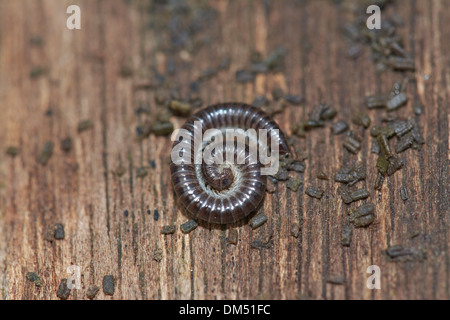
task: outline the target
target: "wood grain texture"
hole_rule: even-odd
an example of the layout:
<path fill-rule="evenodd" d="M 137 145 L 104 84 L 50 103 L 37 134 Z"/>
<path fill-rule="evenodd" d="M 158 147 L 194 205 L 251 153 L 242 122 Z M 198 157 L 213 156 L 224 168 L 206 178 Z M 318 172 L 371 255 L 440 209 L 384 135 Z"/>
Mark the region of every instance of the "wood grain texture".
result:
<path fill-rule="evenodd" d="M 73 291 L 69 299 L 86 299 L 86 290 L 91 284 L 100 286 L 104 275 L 111 274 L 116 278 L 116 291 L 112 297 L 99 293 L 96 299 L 450 299 L 449 221 L 449 148 L 450 52 L 449 1 L 400 1 L 389 9 L 403 17 L 404 26 L 398 29 L 415 61 L 415 78 L 408 87 L 409 104 L 398 111 L 400 116 L 413 116 L 412 102 L 416 97 L 425 105 L 424 114 L 416 117 L 426 142 L 421 152 L 407 150 L 403 155 L 406 167 L 387 179 L 380 195 L 374 190 L 376 156 L 370 153 L 370 136 L 366 133 L 362 149 L 356 156 L 342 149 L 342 136 L 333 136 L 328 128 L 313 130 L 299 144 L 309 155 L 303 186 L 294 193 L 281 182 L 274 194 L 267 194 L 262 210 L 268 217 L 268 222 L 256 231 L 246 224 L 229 226 L 238 230 L 238 245 L 226 244 L 227 228 L 202 226 L 185 236 L 178 227 L 188 219 L 181 214 L 170 183 L 169 168 L 170 138 L 153 136 L 143 141 L 136 141 L 136 127 L 143 119 L 134 112 L 140 101 L 148 101 L 153 109 L 155 90 L 136 90 L 136 85 L 146 79 L 152 69 L 166 75 L 167 59 L 174 59 L 178 72 L 167 80 L 180 85 L 183 93 L 202 70 L 216 66 L 224 56 L 231 56 L 231 67 L 201 85 L 200 94 L 207 106 L 224 100 L 251 103 L 257 94 L 271 95 L 272 88 L 279 86 L 289 92 L 303 95 L 307 102 L 303 107 L 289 107 L 275 119 L 288 134 L 296 122 L 306 117 L 318 101 L 331 102 L 339 111 L 337 119 L 349 119 L 352 111 L 363 108 L 364 96 L 378 92 L 387 92 L 402 75 L 389 71 L 377 73 L 367 50 L 355 61 L 346 58 L 347 45 L 341 31 L 344 23 L 353 20 L 348 10 L 329 1 L 216 1 L 207 3 L 218 12 L 212 23 L 198 33 L 211 41 L 186 57 L 163 49 L 170 37 L 158 27 L 168 12 L 152 12 L 148 1 L 111 1 L 1 0 L 0 8 L 0 298 L 5 299 L 57 299 L 56 291 L 70 264 L 81 266 L 83 287 Z M 316 179 L 320 170 L 332 176 L 337 169 L 355 160 L 367 163 L 367 179 L 363 183 L 370 191 L 376 210 L 376 222 L 368 228 L 354 229 L 351 247 L 340 246 L 341 230 L 347 223 L 346 207 L 337 194 L 338 183 Z M 254 84 L 235 83 L 235 71 L 246 65 L 253 49 L 267 54 L 282 44 L 288 51 L 285 72 L 257 76 Z M 427 251 L 425 261 L 390 262 L 381 251 L 396 244 Z M 82 8 L 82 30 L 71 31 L 66 28 L 66 7 L 76 3 Z M 381 290 L 366 289 L 367 267 L 375 264 L 381 267 Z M 47 226 L 62 222 L 66 233 L 65 240 L 50 242 L 43 239 Z M 39 165 L 36 160 L 46 140 L 55 143 L 54 154 L 46 166 Z M 305 186 L 322 186 L 326 195 L 319 201 L 304 194 Z M 251 241 L 270 237 L 274 245 L 266 249 L 252 249 Z M 25 279 L 28 271 L 38 272 L 44 283 L 41 289 Z M 72 136 L 74 149 L 66 155 L 60 148 L 60 139 Z M 136 176 L 136 168 L 148 165 L 152 159 L 156 165 L 144 179 Z M 85 119 L 93 120 L 93 130 L 77 133 L 77 123 Z M 175 223 L 178 229 L 174 235 L 160 235 L 161 226 Z M 47 71 L 40 77 L 30 79 L 30 69 L 42 65 Z M 12 145 L 20 147 L 20 154 L 13 159 L 2 151 Z M 133 67 L 134 75 L 128 78 L 120 76 L 123 64 Z M 343 275 L 344 285 L 328 284 L 327 277 Z M 300 237 L 295 238 L 289 234 L 293 222 L 301 225 Z M 402 185 L 409 187 L 410 199 L 404 202 L 399 198 Z M 382 112 L 370 110 L 369 114 L 374 124 L 381 123 Z M 31 45 L 29 39 L 36 35 L 43 38 L 42 46 Z M 162 261 L 153 260 L 153 251 L 162 248 Z M 120 178 L 113 173 L 122 164 L 127 172 Z M 184 119 L 173 117 L 174 126 L 181 127 Z M 153 219 L 154 209 L 161 213 L 158 222 Z M 52 116 L 44 116 L 49 107 L 54 111 Z M 411 238 L 410 233 L 420 231 L 419 236 Z"/>

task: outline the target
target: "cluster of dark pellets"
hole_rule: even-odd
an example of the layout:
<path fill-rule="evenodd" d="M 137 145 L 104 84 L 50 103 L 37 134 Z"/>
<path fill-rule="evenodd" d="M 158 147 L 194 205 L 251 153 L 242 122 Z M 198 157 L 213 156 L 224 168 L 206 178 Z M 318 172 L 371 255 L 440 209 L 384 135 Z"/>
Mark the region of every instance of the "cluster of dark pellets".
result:
<path fill-rule="evenodd" d="M 257 74 L 264 74 L 270 72 L 278 72 L 284 70 L 284 59 L 286 55 L 287 51 L 284 47 L 278 47 L 273 50 L 265 59 L 260 52 L 253 52 L 250 57 L 250 66 L 240 69 L 236 71 L 235 78 L 238 83 L 242 83 L 253 82 Z"/>
<path fill-rule="evenodd" d="M 415 71 L 414 62 L 410 54 L 403 48 L 403 39 L 397 32 L 396 28 L 404 24 L 398 15 L 383 16 L 380 28 L 371 30 L 367 28 L 367 16 L 366 11 L 368 4 L 363 1 L 357 9 L 356 17 L 354 21 L 344 26 L 344 32 L 352 43 L 348 51 L 348 56 L 353 59 L 358 58 L 363 52 L 365 47 L 370 47 L 371 58 L 375 65 L 377 70 L 383 71 L 389 68 L 395 71 Z M 385 8 L 392 1 L 386 0 L 381 0 L 377 2 L 381 9 Z"/>
<path fill-rule="evenodd" d="M 401 245 L 394 245 L 396 246 L 391 246 L 384 250 L 384 254 L 385 254 L 389 261 L 395 262 L 418 261 L 422 261 L 426 259 L 426 252 L 423 250 L 412 248 L 405 248 Z"/>
<path fill-rule="evenodd" d="M 306 137 L 306 133 L 311 130 L 315 128 L 324 127 L 326 121 L 330 121 L 335 117 L 337 113 L 336 109 L 332 106 L 326 103 L 320 103 L 315 105 L 309 115 L 308 119 L 295 124 L 293 127 L 293 134 L 297 136 L 302 138 Z"/>
<path fill-rule="evenodd" d="M 52 242 L 55 240 L 62 240 L 65 238 L 65 234 L 64 227 L 63 225 L 58 223 L 59 224 L 54 224 L 47 228 L 47 229 L 44 235 L 44 239 L 50 242 Z"/>
<path fill-rule="evenodd" d="M 267 97 L 260 95 L 255 98 L 251 104 L 259 108 L 260 108 L 268 114 L 268 115 L 273 116 L 280 113 L 284 111 L 288 105 L 299 106 L 304 102 L 304 98 L 302 96 L 290 94 L 286 94 L 281 88 L 275 87 L 272 91 L 271 95 L 273 99 L 268 99 Z"/>
<path fill-rule="evenodd" d="M 266 192 L 270 193 L 274 193 L 276 190 L 276 186 L 278 183 L 278 181 L 288 181 L 286 187 L 293 192 L 297 192 L 300 187 L 303 183 L 303 181 L 300 174 L 304 172 L 306 167 L 304 161 L 287 157 L 288 158 L 281 158 L 279 164 L 279 168 L 278 172 L 274 175 L 270 175 L 267 180 Z"/>
<path fill-rule="evenodd" d="M 102 283 L 103 291 L 105 295 L 110 295 L 110 296 L 114 295 L 115 289 L 115 281 L 114 276 L 110 275 L 104 275 Z M 71 294 L 71 290 L 68 285 L 68 279 L 65 278 L 61 280 L 60 284 L 56 293 L 57 297 L 63 300 L 67 300 Z M 93 300 L 101 289 L 95 285 L 91 285 L 86 291 L 86 297 L 91 300 Z M 36 280 L 28 280 L 33 281 L 34 281 L 36 285 Z M 28 273 L 26 278 L 28 279 Z"/>
<path fill-rule="evenodd" d="M 34 283 L 35 286 L 39 288 L 43 286 L 43 282 L 40 276 L 34 272 L 28 272 L 26 276 L 26 279 L 31 282 Z"/>

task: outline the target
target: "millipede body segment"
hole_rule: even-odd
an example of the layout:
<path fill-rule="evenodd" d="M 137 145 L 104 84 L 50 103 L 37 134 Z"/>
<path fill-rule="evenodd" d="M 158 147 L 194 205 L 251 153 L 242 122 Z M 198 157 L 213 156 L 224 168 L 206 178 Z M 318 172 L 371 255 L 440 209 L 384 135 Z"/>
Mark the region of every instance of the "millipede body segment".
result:
<path fill-rule="evenodd" d="M 250 105 L 239 103 L 223 103 L 207 107 L 199 111 L 186 121 L 182 128 L 189 137 L 188 141 L 184 138 L 175 140 L 172 148 L 184 146 L 183 152 L 191 151 L 188 157 L 190 161 L 172 162 L 170 167 L 173 186 L 180 202 L 195 219 L 217 224 L 227 224 L 243 219 L 256 209 L 264 198 L 266 185 L 266 175 L 261 174 L 261 170 L 264 166 L 254 154 L 250 153 L 248 144 L 243 148 L 239 148 L 237 142 L 227 143 L 225 131 L 229 129 L 255 130 L 266 129 L 269 134 L 268 144 L 273 140 L 278 145 L 280 157 L 290 154 L 286 138 L 275 121 L 258 108 Z M 194 161 L 202 158 L 205 148 L 203 143 L 197 148 L 193 142 L 196 131 L 204 134 L 208 129 L 217 129 L 223 131 L 223 140 L 217 143 L 222 147 L 214 149 L 214 157 L 225 158 L 229 154 L 233 154 L 233 160 L 241 159 L 241 162 L 228 160 L 221 163 L 208 163 L 204 160 L 200 163 Z"/>

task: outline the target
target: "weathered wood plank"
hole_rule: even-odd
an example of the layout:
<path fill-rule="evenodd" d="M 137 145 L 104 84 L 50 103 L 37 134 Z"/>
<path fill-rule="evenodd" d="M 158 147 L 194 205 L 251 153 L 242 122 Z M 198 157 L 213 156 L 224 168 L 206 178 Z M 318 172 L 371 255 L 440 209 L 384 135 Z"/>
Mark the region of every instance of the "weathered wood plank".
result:
<path fill-rule="evenodd" d="M 190 84 L 204 70 L 217 66 L 223 57 L 231 57 L 230 67 L 200 85 L 200 95 L 205 105 L 231 100 L 251 103 L 258 94 L 271 98 L 273 88 L 280 87 L 286 92 L 303 95 L 307 103 L 300 107 L 289 107 L 275 118 L 289 135 L 296 122 L 307 118 L 314 105 L 322 101 L 333 104 L 339 111 L 336 119 L 349 120 L 353 111 L 363 108 L 364 96 L 379 92 L 388 92 L 401 74 L 390 71 L 378 74 L 367 50 L 356 61 L 346 58 L 348 45 L 342 34 L 342 25 L 354 18 L 347 6 L 324 1 L 220 1 L 207 3 L 216 12 L 209 25 L 199 31 L 194 43 L 172 53 L 167 23 L 173 12 L 149 1 L 76 1 L 82 10 L 82 30 L 70 31 L 65 26 L 69 1 L 41 0 L 0 1 L 0 294 L 3 299 L 55 299 L 60 280 L 68 277 L 67 268 L 72 265 L 81 266 L 83 288 L 72 291 L 70 299 L 86 299 L 86 291 L 92 284 L 101 287 L 103 277 L 109 274 L 115 277 L 116 289 L 113 299 L 299 299 L 450 299 L 448 170 L 450 75 L 450 30 L 445 27 L 450 15 L 445 0 L 397 2 L 386 10 L 401 15 L 405 24 L 398 29 L 405 41 L 405 48 L 414 55 L 416 71 L 408 86 L 408 104 L 397 112 L 400 117 L 413 116 L 412 103 L 416 98 L 425 105 L 424 114 L 416 117 L 426 142 L 421 151 L 409 150 L 401 154 L 407 164 L 402 170 L 387 178 L 380 194 L 373 189 L 376 177 L 376 156 L 370 152 L 371 137 L 366 130 L 361 152 L 354 156 L 342 148 L 343 136 L 334 136 L 328 127 L 311 131 L 305 139 L 297 139 L 295 143 L 308 153 L 304 182 L 297 192 L 287 189 L 285 183 L 279 183 L 274 194 L 267 194 L 262 209 L 269 221 L 255 231 L 243 222 L 226 227 L 201 225 L 189 235 L 182 234 L 179 225 L 188 220 L 181 212 L 171 186 L 169 172 L 170 138 L 153 136 L 141 141 L 136 138 L 136 127 L 149 116 L 135 113 L 140 103 L 149 103 L 152 114 L 157 112 L 154 89 L 138 89 L 138 85 L 160 73 L 186 96 Z M 338 182 L 316 179 L 322 170 L 330 177 L 341 167 L 356 160 L 367 163 L 367 178 L 357 186 L 366 187 L 376 208 L 376 222 L 368 228 L 355 228 L 350 248 L 340 245 L 342 228 L 347 225 L 347 205 L 343 204 L 337 192 Z M 287 48 L 284 72 L 257 75 L 254 83 L 237 84 L 234 73 L 248 64 L 251 53 L 256 50 L 265 56 L 278 46 Z M 426 251 L 425 261 L 390 262 L 383 253 L 386 248 L 397 244 Z M 382 290 L 366 289 L 367 266 L 379 265 L 382 273 Z M 44 239 L 45 231 L 54 223 L 63 223 L 66 236 L 64 240 L 50 242 Z M 54 143 L 53 156 L 45 167 L 36 161 L 46 140 Z M 310 185 L 321 187 L 326 195 L 320 200 L 306 196 L 304 190 Z M 41 289 L 25 279 L 28 271 L 39 273 L 44 284 Z M 252 240 L 271 238 L 273 245 L 266 249 L 251 248 Z M 67 154 L 61 150 L 60 141 L 68 135 L 72 138 L 74 148 Z M 227 244 L 226 237 L 230 227 L 238 229 L 238 245 Z M 160 234 L 161 226 L 169 224 L 177 225 L 176 234 L 165 236 Z M 372 124 L 380 124 L 384 113 L 369 109 Z M 77 132 L 78 122 L 92 120 L 93 129 Z M 18 146 L 21 152 L 14 158 L 4 154 L 7 146 Z M 401 186 L 407 186 L 410 198 L 404 202 L 399 195 Z M 46 69 L 42 75 L 32 78 L 29 73 L 38 66 Z M 343 276 L 343 285 L 331 284 L 327 279 L 334 276 Z M 301 225 L 299 238 L 290 235 L 293 223 Z M 137 169 L 148 168 L 148 176 L 138 178 Z M 154 251 L 162 249 L 162 261 L 154 261 Z M 42 38 L 42 45 L 29 43 L 32 36 Z M 172 117 L 175 127 L 180 127 L 185 119 Z M 100 290 L 97 299 L 110 299 Z M 126 170 L 121 176 L 115 173 L 121 166 Z M 132 70 L 131 76 L 125 76 L 125 67 Z M 159 212 L 159 220 L 154 219 L 154 210 Z M 177 70 L 170 75 L 172 62 Z M 196 1 L 189 5 L 198 8 Z"/>

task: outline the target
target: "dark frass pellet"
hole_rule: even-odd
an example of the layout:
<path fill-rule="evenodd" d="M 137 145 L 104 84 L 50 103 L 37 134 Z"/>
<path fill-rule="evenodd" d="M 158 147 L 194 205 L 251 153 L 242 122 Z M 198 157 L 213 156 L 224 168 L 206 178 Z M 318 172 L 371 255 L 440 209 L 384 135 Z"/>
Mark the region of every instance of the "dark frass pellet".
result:
<path fill-rule="evenodd" d="M 378 154 L 380 153 L 380 147 L 378 143 L 377 139 L 372 139 L 371 148 L 371 153 Z"/>
<path fill-rule="evenodd" d="M 292 171 L 299 172 L 301 173 L 305 171 L 305 163 L 301 161 L 297 160 L 291 160 L 293 161 L 289 161 L 286 167 L 288 171 Z"/>
<path fill-rule="evenodd" d="M 158 221 L 159 217 L 159 213 L 158 210 L 154 210 L 154 220 L 157 221 Z"/>
<path fill-rule="evenodd" d="M 103 287 L 103 291 L 105 295 L 110 295 L 110 296 L 114 295 L 115 289 L 115 281 L 113 276 L 111 275 L 105 275 L 103 278 L 103 284 L 102 282 Z"/>
<path fill-rule="evenodd" d="M 345 280 L 343 275 L 330 275 L 329 277 L 328 275 L 326 282 L 332 284 L 336 285 L 340 285 L 344 284 Z"/>
<path fill-rule="evenodd" d="M 38 161 L 39 163 L 45 166 L 47 164 L 51 157 L 53 153 L 54 144 L 50 141 L 49 141 L 44 144 L 44 145 L 40 155 L 39 154 Z"/>
<path fill-rule="evenodd" d="M 235 229 L 230 229 L 228 232 L 227 243 L 231 244 L 236 245 L 238 241 L 238 231 Z"/>
<path fill-rule="evenodd" d="M 63 300 L 65 300 L 69 297 L 71 290 L 68 288 L 67 283 L 67 279 L 62 279 L 60 283 L 59 287 L 57 291 L 57 297 Z"/>
<path fill-rule="evenodd" d="M 389 162 L 386 156 L 382 155 L 380 156 L 379 156 L 376 163 L 376 167 L 381 174 L 384 175 L 386 174 L 389 164 Z"/>
<path fill-rule="evenodd" d="M 311 197 L 318 198 L 316 199 L 321 199 L 324 193 L 324 191 L 318 188 L 310 186 L 305 191 L 305 193 Z"/>
<path fill-rule="evenodd" d="M 43 284 L 42 280 L 39 275 L 34 272 L 28 272 L 26 276 L 26 279 L 31 282 L 33 282 L 36 287 L 42 287 Z"/>
<path fill-rule="evenodd" d="M 377 141 L 380 148 L 381 154 L 387 158 L 389 158 L 392 156 L 392 152 L 390 147 L 389 142 L 386 136 L 382 134 L 381 134 L 377 136 Z"/>
<path fill-rule="evenodd" d="M 335 182 L 346 183 L 352 182 L 353 178 L 349 173 L 339 172 L 335 174 L 334 179 Z"/>
<path fill-rule="evenodd" d="M 387 101 L 386 96 L 382 95 L 373 95 L 366 97 L 366 105 L 368 109 L 382 108 L 386 108 L 387 106 Z"/>
<path fill-rule="evenodd" d="M 382 189 L 382 186 L 384 182 L 385 178 L 385 176 L 380 172 L 378 172 L 374 187 L 374 189 L 379 191 L 380 190 Z"/>
<path fill-rule="evenodd" d="M 191 232 L 192 231 L 197 228 L 198 224 L 195 220 L 191 219 L 180 226 L 182 232 L 186 234 Z"/>
<path fill-rule="evenodd" d="M 396 153 L 400 153 L 405 151 L 410 148 L 413 144 L 414 140 L 411 134 L 407 134 L 398 139 L 397 143 L 395 146 L 395 151 Z"/>
<path fill-rule="evenodd" d="M 348 226 L 343 226 L 341 236 L 341 245 L 347 247 L 349 247 L 351 243 L 352 238 L 353 230 L 351 226 L 347 225 Z"/>
<path fill-rule="evenodd" d="M 174 131 L 174 127 L 173 123 L 169 122 L 157 122 L 153 125 L 152 130 L 153 134 L 156 136 L 165 136 L 169 135 Z"/>
<path fill-rule="evenodd" d="M 11 146 L 7 148 L 6 153 L 8 155 L 12 157 L 13 157 L 17 156 L 19 152 L 19 148 L 17 147 Z"/>
<path fill-rule="evenodd" d="M 253 230 L 261 226 L 265 223 L 266 223 L 268 219 L 267 218 L 264 214 L 259 214 L 257 215 L 251 219 L 249 223 Z"/>
<path fill-rule="evenodd" d="M 283 97 L 284 100 L 290 104 L 293 105 L 297 106 L 301 104 L 304 100 L 304 98 L 298 95 L 287 95 Z"/>
<path fill-rule="evenodd" d="M 337 112 L 335 108 L 330 105 L 325 104 L 321 112 L 320 113 L 320 120 L 327 121 L 333 119 L 337 114 Z"/>
<path fill-rule="evenodd" d="M 361 148 L 361 145 L 357 140 L 350 136 L 348 136 L 344 141 L 343 146 L 350 152 L 356 155 Z"/>
<path fill-rule="evenodd" d="M 385 136 L 389 139 L 393 137 L 395 135 L 395 131 L 392 128 L 388 127 L 383 127 L 373 126 L 370 130 L 370 135 L 375 138 L 376 138 L 381 134 Z"/>
<path fill-rule="evenodd" d="M 252 105 L 253 105 L 259 108 L 270 105 L 269 104 L 269 100 L 265 97 L 261 95 L 259 95 L 253 100 Z"/>
<path fill-rule="evenodd" d="M 389 60 L 389 63 L 391 67 L 395 70 L 402 71 L 414 71 L 415 69 L 414 62 L 415 61 L 409 58 L 395 57 L 391 56 Z"/>
<path fill-rule="evenodd" d="M 355 225 L 355 227 L 366 227 L 370 225 L 374 220 L 375 219 L 374 210 L 375 209 L 373 204 L 371 203 L 366 203 L 355 209 L 349 209 L 348 211 L 349 217 L 349 221 Z"/>
<path fill-rule="evenodd" d="M 411 249 L 405 248 L 401 245 L 393 245 L 395 246 L 388 247 L 385 251 L 386 254 L 391 258 L 396 258 L 413 254 L 413 252 Z"/>
<path fill-rule="evenodd" d="M 70 137 L 64 138 L 66 139 L 61 140 L 61 149 L 66 153 L 70 152 L 72 148 L 72 139 Z"/>
<path fill-rule="evenodd" d="M 87 119 L 88 120 L 83 120 L 78 123 L 77 129 L 79 133 L 93 128 L 93 122 L 91 120 Z"/>
<path fill-rule="evenodd" d="M 331 128 L 333 133 L 333 134 L 337 135 L 342 133 L 346 131 L 348 129 L 348 125 L 345 121 L 341 120 L 333 124 Z"/>
<path fill-rule="evenodd" d="M 300 234 L 301 229 L 299 225 L 300 224 L 294 223 L 291 228 L 291 231 L 290 232 L 293 237 L 298 238 Z"/>
<path fill-rule="evenodd" d="M 144 167 L 141 167 L 136 169 L 136 177 L 139 178 L 143 178 L 147 176 L 148 174 L 148 168 Z"/>
<path fill-rule="evenodd" d="M 339 186 L 337 190 L 342 199 L 345 204 L 349 204 L 353 202 L 353 200 L 352 196 L 351 196 L 347 186 L 346 185 L 344 186 Z"/>
<path fill-rule="evenodd" d="M 86 297 L 91 300 L 93 300 L 96 296 L 100 290 L 100 288 L 98 286 L 94 285 L 89 287 L 86 293 Z"/>
<path fill-rule="evenodd" d="M 408 189 L 406 187 L 402 186 L 400 189 L 400 194 L 403 201 L 405 201 L 409 199 Z"/>
<path fill-rule="evenodd" d="M 405 161 L 395 155 L 391 157 L 388 162 L 389 162 L 386 173 L 389 177 L 404 166 L 405 162 Z"/>
<path fill-rule="evenodd" d="M 276 101 L 279 100 L 285 95 L 283 90 L 279 87 L 274 87 L 271 93 L 272 93 L 272 99 Z"/>
<path fill-rule="evenodd" d="M 54 238 L 57 240 L 61 240 L 65 238 L 65 234 L 64 227 L 62 224 L 57 224 L 55 225 Z"/>
<path fill-rule="evenodd" d="M 175 233 L 176 229 L 176 226 L 174 225 L 165 225 L 167 226 L 163 226 L 161 230 L 161 234 L 162 234 L 166 235 Z"/>
<path fill-rule="evenodd" d="M 254 78 L 254 74 L 250 71 L 244 70 L 242 69 L 237 71 L 235 76 L 236 80 L 238 83 L 242 83 L 253 82 Z"/>
<path fill-rule="evenodd" d="M 411 118 L 407 121 L 410 122 L 412 126 L 411 133 L 412 136 L 415 142 L 421 145 L 425 143 L 425 141 L 419 129 L 419 127 L 415 119 L 413 118 Z"/>
<path fill-rule="evenodd" d="M 371 119 L 369 118 L 367 114 L 359 112 L 355 113 L 354 113 L 352 117 L 352 121 L 355 125 L 362 126 L 365 128 L 367 128 L 369 127 L 371 123 Z"/>
<path fill-rule="evenodd" d="M 356 201 L 368 198 L 370 195 L 369 191 L 366 189 L 364 188 L 353 191 L 350 195 L 354 202 L 355 201 Z"/>
<path fill-rule="evenodd" d="M 399 108 L 407 103 L 407 98 L 405 93 L 401 92 L 388 100 L 387 105 L 387 110 L 388 112 L 393 111 Z"/>
<path fill-rule="evenodd" d="M 325 172 L 321 171 L 317 174 L 317 178 L 321 180 L 329 180 L 329 178 L 327 174 Z"/>
<path fill-rule="evenodd" d="M 172 100 L 170 104 L 170 109 L 172 110 L 174 114 L 182 117 L 186 117 L 190 115 L 192 110 L 192 107 L 190 103 L 188 102 L 184 102 L 176 100 Z"/>
<path fill-rule="evenodd" d="M 298 178 L 290 178 L 286 186 L 289 189 L 295 193 L 302 184 L 302 179 Z"/>
<path fill-rule="evenodd" d="M 392 128 L 397 136 L 402 136 L 409 132 L 413 127 L 413 125 L 411 122 L 407 121 L 396 121 L 395 120 L 394 125 Z"/>
<path fill-rule="evenodd" d="M 153 252 L 153 260 L 159 263 L 160 262 L 162 261 L 163 256 L 163 252 L 162 248 L 156 248 Z"/>

